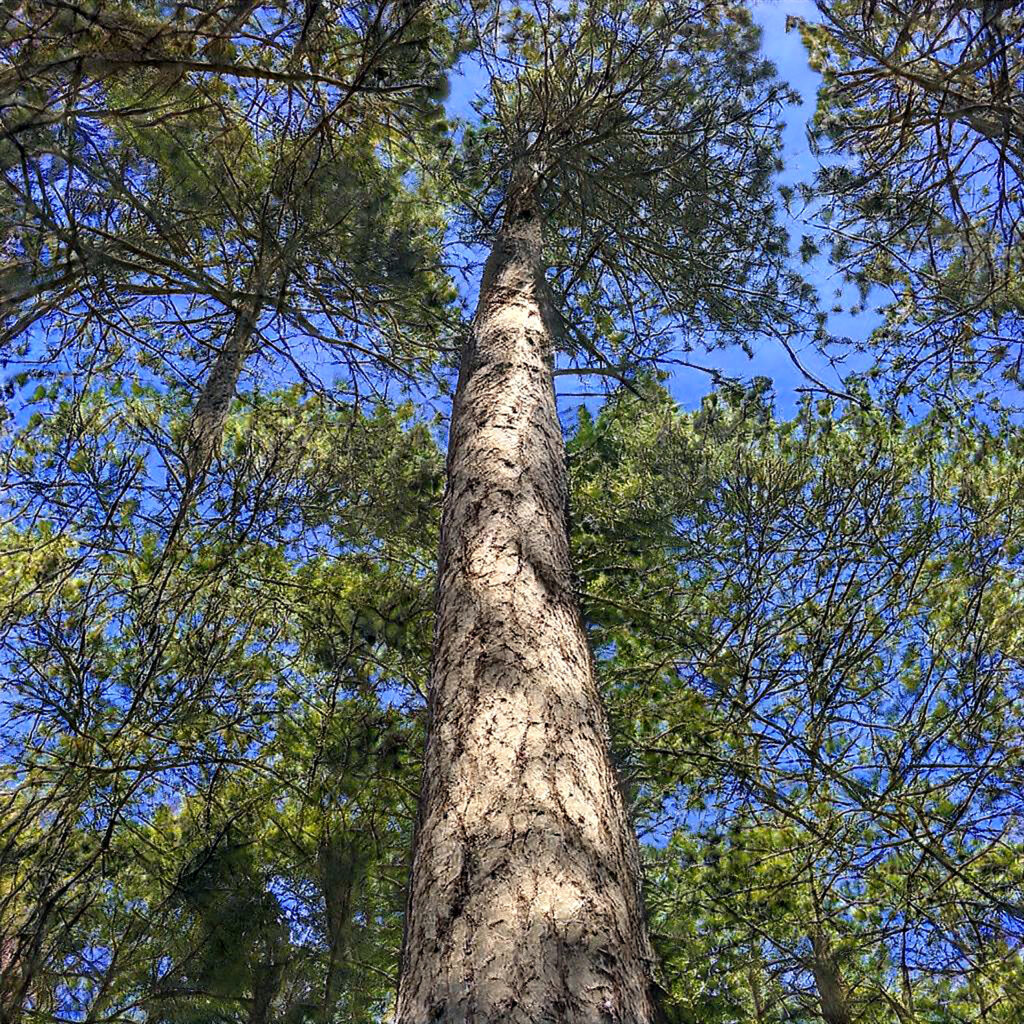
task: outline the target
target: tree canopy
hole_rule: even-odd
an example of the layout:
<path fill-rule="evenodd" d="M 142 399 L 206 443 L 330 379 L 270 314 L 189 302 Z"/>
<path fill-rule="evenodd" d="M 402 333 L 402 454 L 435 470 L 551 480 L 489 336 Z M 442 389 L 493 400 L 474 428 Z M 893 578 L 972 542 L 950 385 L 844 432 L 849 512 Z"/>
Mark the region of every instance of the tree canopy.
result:
<path fill-rule="evenodd" d="M 864 293 L 874 287 L 886 295 L 885 321 L 873 337 L 893 378 L 889 385 L 904 389 L 928 387 L 939 398 L 950 398 L 965 384 L 991 398 L 992 381 L 1020 382 L 1020 189 L 1022 165 L 1022 63 L 1024 22 L 1016 5 L 990 1 L 973 5 L 837 2 L 817 2 L 819 20 L 799 22 L 811 61 L 824 75 L 814 122 L 814 141 L 825 159 L 816 184 L 804 193 L 821 204 L 820 218 L 827 222 L 833 261 Z"/>
<path fill-rule="evenodd" d="M 717 0 L 523 4 L 429 0 L 182 5 L 138 0 L 28 0 L 4 10 L 0 41 L 0 1024 L 374 1024 L 393 1015 L 425 738 L 451 382 L 467 337 L 482 252 L 520 208 L 538 212 L 557 348 L 555 374 L 598 384 L 577 404 L 563 394 L 573 580 L 608 717 L 612 755 L 638 841 L 662 1013 L 671 1024 L 1017 1024 L 1024 999 L 1024 549 L 1019 236 L 1024 23 L 1017 5 L 823 1 L 796 25 L 820 84 L 810 133 L 817 171 L 794 189 L 781 187 L 783 119 L 794 100 L 748 5 Z M 735 380 L 715 363 L 721 349 L 813 343 L 839 358 L 819 278 L 833 271 L 856 290 L 858 374 L 830 388 L 809 377 L 789 411 L 766 378 Z M 711 390 L 690 393 L 674 369 L 696 362 L 710 371 Z M 800 254 L 789 243 L 802 215 L 811 234 Z"/>

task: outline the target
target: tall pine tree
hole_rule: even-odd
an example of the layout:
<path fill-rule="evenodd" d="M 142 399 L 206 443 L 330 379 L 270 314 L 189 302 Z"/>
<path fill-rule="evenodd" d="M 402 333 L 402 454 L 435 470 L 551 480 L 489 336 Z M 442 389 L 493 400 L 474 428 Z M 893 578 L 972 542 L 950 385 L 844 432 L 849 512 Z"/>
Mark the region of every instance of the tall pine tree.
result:
<path fill-rule="evenodd" d="M 628 368 L 700 337 L 729 337 L 780 315 L 784 242 L 774 224 L 770 182 L 776 166 L 774 115 L 784 94 L 758 53 L 758 35 L 741 7 L 651 2 L 638 5 L 539 4 L 531 11 L 503 5 L 473 17 L 478 59 L 489 79 L 478 128 L 467 134 L 464 156 L 477 233 L 490 244 L 472 329 L 462 351 L 449 440 L 427 746 L 397 1010 L 399 1024 L 468 1021 L 649 1022 L 655 1020 L 654 963 L 643 914 L 635 840 L 608 755 L 606 725 L 577 601 L 568 547 L 565 456 L 553 385 L 555 362 L 562 352 L 593 363 L 594 369 Z"/>

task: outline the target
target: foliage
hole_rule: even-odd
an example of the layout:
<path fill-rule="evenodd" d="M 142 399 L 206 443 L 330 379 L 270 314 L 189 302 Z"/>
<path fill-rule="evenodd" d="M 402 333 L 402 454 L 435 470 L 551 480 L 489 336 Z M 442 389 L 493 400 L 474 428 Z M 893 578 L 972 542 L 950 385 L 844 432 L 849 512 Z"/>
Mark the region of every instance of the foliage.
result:
<path fill-rule="evenodd" d="M 338 388 L 381 387 L 381 374 L 407 383 L 431 372 L 447 333 L 451 288 L 438 265 L 441 222 L 422 182 L 444 136 L 444 112 L 432 96 L 455 52 L 443 10 L 385 2 L 378 5 L 228 5 L 197 10 L 130 3 L 101 5 L 93 12 L 47 1 L 20 6 L 1 29 L 12 66 L 5 74 L 0 194 L 5 232 L 0 270 L 3 339 L 31 369 L 22 381 L 31 390 L 61 374 L 155 385 L 191 395 L 203 437 L 180 438 L 169 469 L 190 478 L 217 447 L 229 400 L 246 371 L 327 388 L 315 369 L 317 349 L 335 352 L 345 371 Z"/>
<path fill-rule="evenodd" d="M 882 383 L 904 393 L 924 389 L 941 399 L 954 398 L 966 388 L 998 402 L 1005 381 L 1019 386 L 1021 367 L 1021 269 L 1020 264 L 1022 121 L 1021 73 L 1024 68 L 1024 20 L 1017 5 L 995 2 L 959 6 L 927 0 L 911 3 L 820 0 L 820 21 L 797 21 L 813 66 L 824 75 L 813 132 L 823 162 L 813 196 L 837 266 L 861 291 L 862 300 L 875 288 L 885 297 L 886 319 L 873 337 L 875 354 L 882 356 Z"/>
<path fill-rule="evenodd" d="M 1020 464 L 1024 441 L 1019 429 L 975 424 L 970 434 L 937 415 L 911 425 L 873 411 L 808 401 L 793 421 L 776 422 L 762 387 L 713 394 L 695 415 L 681 415 L 662 392 L 642 400 L 625 393 L 593 419 L 586 414 L 571 445 L 577 549 L 587 614 L 607 690 L 623 766 L 649 841 L 650 910 L 665 960 L 671 1004 L 683 1020 L 810 1019 L 818 1011 L 812 938 L 831 943 L 854 1020 L 971 1020 L 981 1002 L 992 1020 L 1015 1020 L 1022 966 L 1020 750 L 1022 635 Z"/>
<path fill-rule="evenodd" d="M 448 274 L 528 193 L 543 215 L 548 275 L 564 326 L 558 369 L 627 380 L 598 412 L 581 409 L 569 441 L 572 536 L 580 596 L 610 714 L 616 760 L 641 839 L 667 1018 L 675 1022 L 1016 1024 L 1022 1003 L 1023 435 L 998 406 L 974 417 L 946 402 L 970 389 L 990 399 L 1019 373 L 1020 16 L 1015 6 L 822 2 L 822 21 L 799 26 L 824 83 L 814 127 L 824 166 L 808 198 L 831 234 L 833 258 L 869 302 L 888 290 L 871 373 L 891 396 L 918 391 L 912 416 L 858 401 L 805 400 L 792 420 L 776 418 L 768 380 L 718 390 L 685 414 L 653 370 L 705 347 L 802 330 L 811 293 L 791 265 L 772 192 L 786 90 L 764 58 L 748 10 L 733 3 L 483 4 L 66 4 L 32 0 L 5 12 L 0 90 L 0 303 L 6 379 L 0 425 L 0 1021 L 369 1024 L 387 1018 L 395 985 L 423 733 L 443 461 L 428 403 L 444 404 L 446 375 L 463 332 Z M 446 74 L 461 54 L 484 81 L 474 119 L 456 125 L 445 113 Z"/>
<path fill-rule="evenodd" d="M 388 998 L 393 979 L 408 831 L 415 809 L 420 713 L 400 710 L 423 689 L 429 643 L 431 572 L 440 466 L 429 430 L 405 412 L 334 410 L 297 389 L 265 397 L 233 417 L 216 487 L 173 548 L 160 547 L 157 534 L 167 518 L 151 468 L 152 393 L 112 405 L 101 388 L 77 404 L 90 412 L 71 463 L 45 474 L 36 467 L 57 462 L 67 439 L 60 422 L 24 431 L 10 441 L 8 513 L 23 529 L 7 528 L 3 584 L 3 799 L 0 916 L 5 962 L 4 1013 L 27 1003 L 36 1012 L 194 1019 L 325 1019 L 369 1021 Z"/>
<path fill-rule="evenodd" d="M 477 118 L 463 133 L 459 162 L 465 238 L 490 241 L 502 222 L 526 202 L 535 204 L 543 226 L 546 262 L 562 329 L 561 347 L 581 369 L 629 374 L 652 359 L 668 359 L 698 345 L 745 344 L 757 334 L 791 329 L 799 319 L 790 308 L 809 292 L 786 265 L 787 241 L 777 221 L 771 180 L 779 168 L 779 110 L 791 95 L 759 51 L 760 34 L 744 5 L 718 2 L 553 3 L 543 0 L 527 5 L 500 3 L 474 10 L 470 33 L 486 84 L 474 101 Z"/>

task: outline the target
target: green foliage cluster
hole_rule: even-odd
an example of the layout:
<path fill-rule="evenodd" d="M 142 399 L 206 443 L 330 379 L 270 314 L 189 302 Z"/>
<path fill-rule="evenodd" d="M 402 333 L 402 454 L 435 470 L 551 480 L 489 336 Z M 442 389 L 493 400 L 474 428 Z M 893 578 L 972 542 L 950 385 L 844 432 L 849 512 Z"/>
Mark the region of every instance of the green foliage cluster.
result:
<path fill-rule="evenodd" d="M 102 389 L 81 400 L 83 462 L 45 473 L 69 438 L 59 423 L 24 430 L 10 441 L 7 513 L 4 568 L 0 596 L 4 675 L 0 917 L 4 954 L 3 1011 L 103 1019 L 212 1020 L 370 1020 L 389 998 L 401 925 L 404 867 L 416 796 L 421 694 L 429 651 L 431 572 L 441 465 L 429 428 L 410 421 L 410 411 L 335 409 L 295 388 L 261 397 L 231 419 L 216 490 L 205 498 L 175 546 L 162 546 L 156 531 L 162 513 L 143 481 L 156 394 L 112 405 Z"/>
<path fill-rule="evenodd" d="M 466 238 L 490 237 L 499 221 L 529 195 L 544 222 L 550 283 L 558 304 L 565 351 L 580 365 L 629 366 L 700 346 L 747 343 L 752 334 L 791 327 L 809 290 L 786 263 L 787 235 L 778 223 L 772 177 L 781 167 L 780 111 L 792 95 L 760 51 L 760 35 L 745 5 L 710 0 L 696 5 L 665 0 L 595 5 L 546 1 L 532 4 L 497 3 L 476 13 L 471 25 L 476 59 L 486 71 L 490 89 L 476 104 L 477 120 L 466 129 L 457 167 L 464 190 Z"/>
<path fill-rule="evenodd" d="M 677 1021 L 817 1020 L 814 939 L 827 940 L 855 1021 L 941 1021 L 1014 1021 L 1021 984 L 1021 663 L 1024 659 L 1020 431 L 979 425 L 969 436 L 939 416 L 913 424 L 810 399 L 791 421 L 777 421 L 764 388 L 725 389 L 686 415 L 651 381 L 581 418 L 570 440 L 573 534 L 581 598 L 612 720 L 614 748 L 645 850 L 649 915 L 662 960 L 666 1012 Z M 137 511 L 149 499 L 124 486 L 114 497 L 70 468 L 51 494 L 74 511 L 8 534 L 4 583 L 4 812 L 1 855 L 6 1006 L 21 998 L 35 1016 L 119 1019 L 373 1022 L 386 1012 L 395 984 L 406 863 L 417 794 L 442 465 L 431 431 L 404 412 L 335 410 L 293 388 L 235 410 L 215 492 L 200 504 L 179 546 L 162 550 Z M 27 484 L 49 449 L 39 428 L 24 431 L 12 460 L 24 468 L 21 522 L 36 499 Z M 119 443 L 144 444 L 147 406 L 118 426 Z"/>
<path fill-rule="evenodd" d="M 364 381 L 386 369 L 407 381 L 429 373 L 448 336 L 452 287 L 436 262 L 443 228 L 437 203 L 423 187 L 446 131 L 443 108 L 428 94 L 444 76 L 457 48 L 443 17 L 423 5 L 207 5 L 190 13 L 173 5 L 105 3 L 77 8 L 42 1 L 17 8 L 2 30 L 10 66 L 1 79 L 0 126 L 7 149 L 0 159 L 0 208 L 3 224 L 0 288 L 1 340 L 29 362 L 68 373 L 157 383 L 194 399 L 232 339 L 237 338 L 249 370 L 274 380 L 305 375 L 317 349 L 328 351 Z"/>
<path fill-rule="evenodd" d="M 696 414 L 682 414 L 662 391 L 639 398 L 628 391 L 582 422 L 571 444 L 576 548 L 585 608 L 607 695 L 623 771 L 648 848 L 649 910 L 664 960 L 669 1007 L 679 1021 L 818 1020 L 823 946 L 852 1021 L 1016 1021 L 1022 975 L 1021 694 L 1024 531 L 1020 469 L 1024 436 L 1012 425 L 963 424 L 938 414 L 910 424 L 872 410 L 809 399 L 791 421 L 776 421 L 762 385 L 712 394 Z"/>
<path fill-rule="evenodd" d="M 817 20 L 796 19 L 813 67 L 823 75 L 812 137 L 822 159 L 817 182 L 803 186 L 803 196 L 815 206 L 834 263 L 860 292 L 857 312 L 881 301 L 886 318 L 872 339 L 879 381 L 896 393 L 928 393 L 932 400 L 956 401 L 964 394 L 999 404 L 1006 384 L 1019 388 L 1021 377 L 1021 192 L 1024 149 L 1024 21 L 1018 4 L 993 2 L 963 5 L 920 0 L 914 3 L 819 0 Z"/>

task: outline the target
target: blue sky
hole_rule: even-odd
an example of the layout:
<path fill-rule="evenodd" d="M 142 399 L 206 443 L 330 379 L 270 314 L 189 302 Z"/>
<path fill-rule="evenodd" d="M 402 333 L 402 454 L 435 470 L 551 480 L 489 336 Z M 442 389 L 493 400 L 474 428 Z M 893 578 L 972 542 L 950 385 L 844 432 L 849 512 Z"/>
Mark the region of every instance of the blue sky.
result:
<path fill-rule="evenodd" d="M 798 92 L 803 102 L 786 110 L 783 157 L 785 169 L 779 179 L 779 185 L 793 185 L 813 178 L 817 162 L 808 145 L 807 125 L 814 112 L 820 75 L 809 67 L 806 53 L 797 30 L 786 31 L 786 19 L 793 16 L 816 21 L 814 0 L 760 0 L 752 5 L 752 12 L 763 33 L 762 47 L 765 54 L 777 67 L 780 77 Z M 714 365 L 725 372 L 741 377 L 767 376 L 774 381 L 779 410 L 783 414 L 793 412 L 797 397 L 795 389 L 808 384 L 779 343 L 770 339 L 753 339 L 754 359 L 737 349 L 713 354 Z M 822 381 L 830 385 L 839 385 L 839 376 L 807 341 L 796 350 L 801 362 Z M 830 306 L 837 284 L 825 259 L 803 269 L 819 292 L 824 305 Z M 708 388 L 705 380 L 692 380 L 692 374 L 678 376 L 673 388 L 674 396 L 688 408 L 695 407 Z M 862 336 L 871 329 L 848 316 L 835 316 L 830 319 L 829 329 L 842 334 Z M 802 235 L 815 233 L 809 225 L 790 218 L 784 218 L 794 248 L 798 246 Z"/>
<path fill-rule="evenodd" d="M 800 95 L 801 102 L 786 109 L 783 137 L 784 170 L 777 180 L 780 186 L 812 181 L 818 160 L 811 152 L 807 135 L 808 124 L 815 111 L 817 92 L 822 77 L 808 65 L 807 55 L 797 29 L 786 31 L 787 18 L 798 17 L 810 21 L 818 20 L 814 0 L 756 0 L 750 8 L 763 33 L 762 48 L 766 57 L 774 63 L 780 76 Z M 752 339 L 753 359 L 737 348 L 715 353 L 705 361 L 723 372 L 746 380 L 761 375 L 774 381 L 778 413 L 783 416 L 794 414 L 799 397 L 797 389 L 810 386 L 778 341 L 767 338 Z M 824 309 L 836 304 L 836 293 L 840 283 L 824 255 L 800 269 L 816 288 Z M 809 339 L 793 347 L 802 365 L 823 383 L 841 388 L 841 374 L 819 353 Z M 685 408 L 696 408 L 709 389 L 707 376 L 692 371 L 678 373 L 672 382 L 672 393 Z M 880 320 L 869 313 L 856 316 L 844 313 L 830 315 L 827 328 L 834 334 L 857 339 L 866 338 Z M 783 216 L 794 249 L 798 248 L 802 234 L 819 235 L 810 223 Z M 843 290 L 846 305 L 850 304 L 849 288 Z"/>

